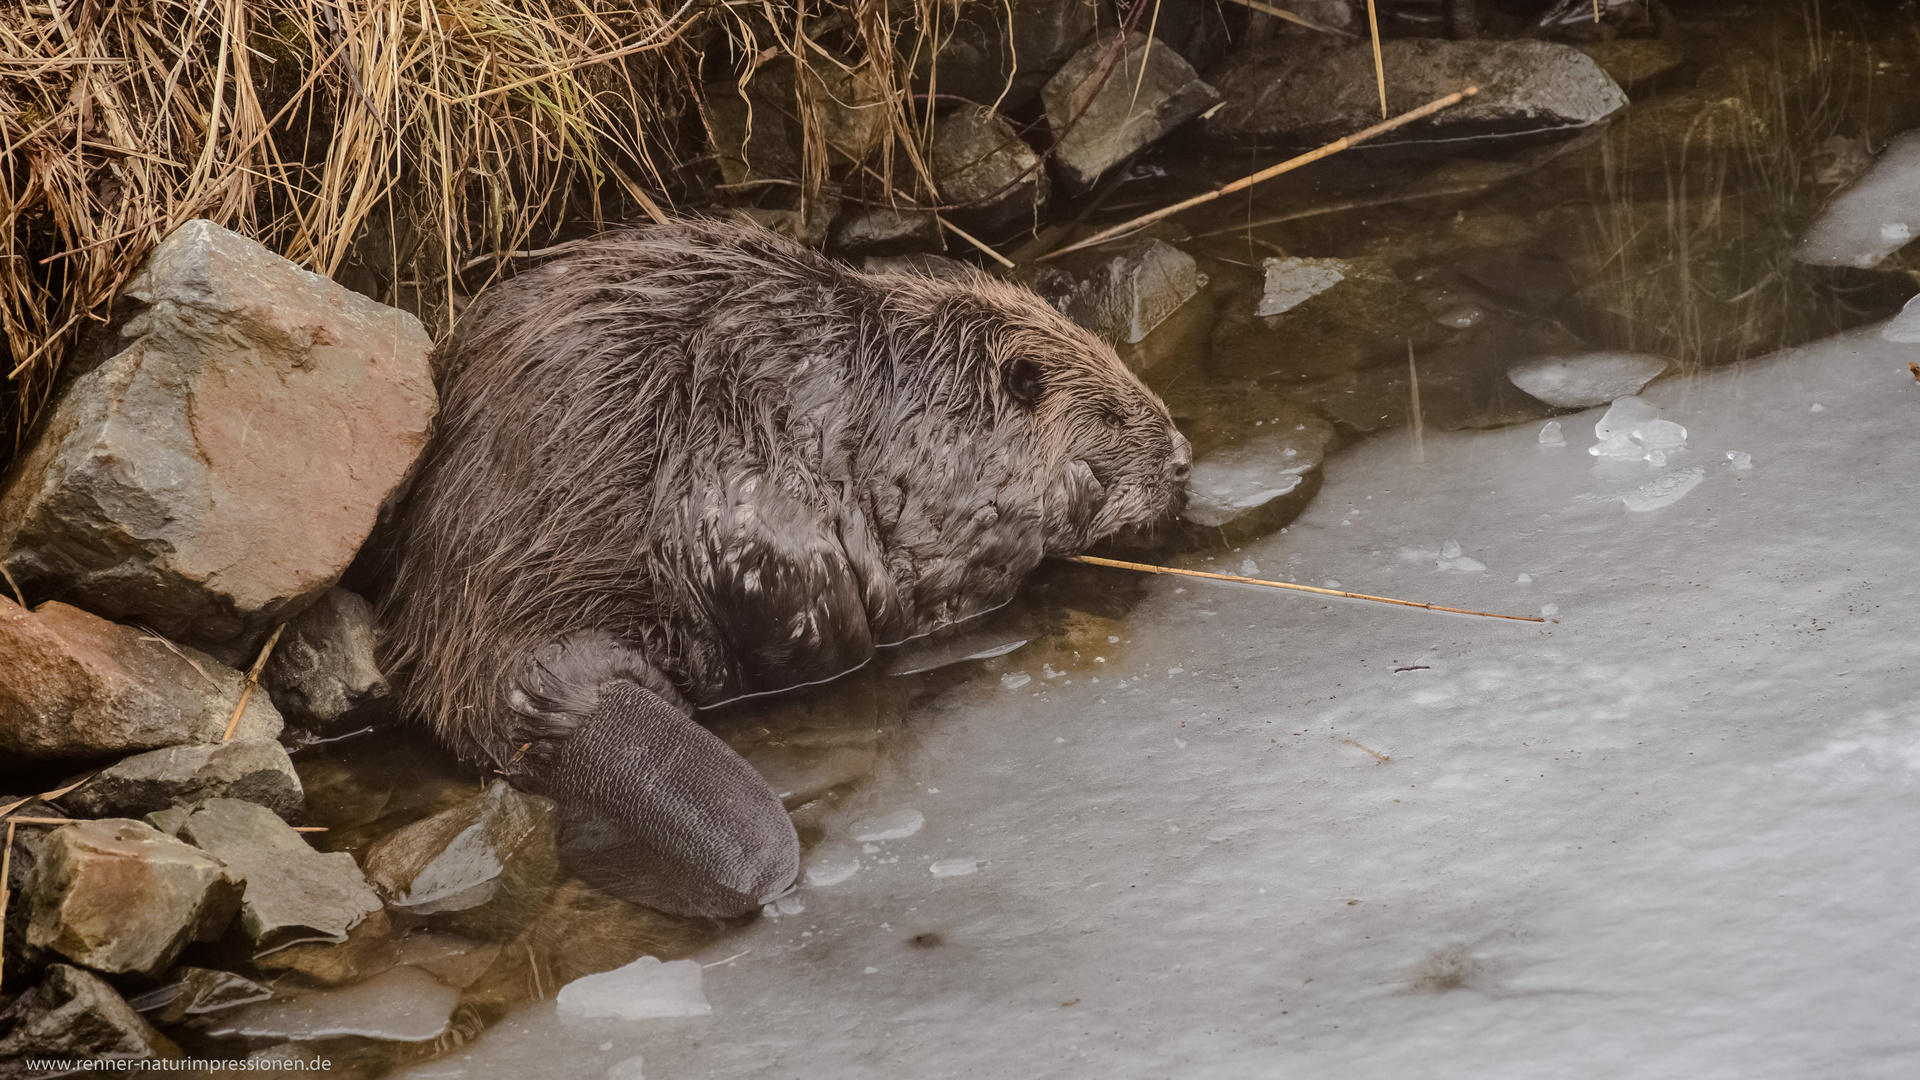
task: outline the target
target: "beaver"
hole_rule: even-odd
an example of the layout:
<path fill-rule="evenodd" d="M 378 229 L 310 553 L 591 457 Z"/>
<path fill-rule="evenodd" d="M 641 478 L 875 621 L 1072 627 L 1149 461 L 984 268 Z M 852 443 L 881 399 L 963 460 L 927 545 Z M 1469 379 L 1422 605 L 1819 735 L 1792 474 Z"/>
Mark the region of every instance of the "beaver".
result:
<path fill-rule="evenodd" d="M 387 539 L 388 581 L 378 612 L 383 654 L 404 711 L 431 724 L 446 744 L 560 806 L 562 858 L 583 879 L 627 899 L 678 914 L 726 916 L 745 912 L 788 891 L 797 875 L 798 839 L 778 797 L 749 765 L 693 719 L 697 708 L 831 679 L 867 663 L 877 649 L 1002 606 L 1039 562 L 1179 509 L 1192 456 L 1163 403 L 1102 343 L 1029 292 L 976 272 L 956 280 L 858 272 L 765 230 L 696 219 L 607 233 L 480 295 L 435 353 L 439 424 Z"/>

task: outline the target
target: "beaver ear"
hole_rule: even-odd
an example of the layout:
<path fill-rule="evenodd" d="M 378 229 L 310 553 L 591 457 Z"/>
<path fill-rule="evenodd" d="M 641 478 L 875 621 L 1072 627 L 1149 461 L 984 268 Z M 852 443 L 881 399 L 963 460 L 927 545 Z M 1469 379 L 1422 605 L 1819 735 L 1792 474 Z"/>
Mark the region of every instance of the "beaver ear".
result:
<path fill-rule="evenodd" d="M 1042 391 L 1042 378 L 1040 366 L 1033 360 L 1022 357 L 1011 360 L 1002 366 L 1003 387 L 1008 397 L 1021 406 L 1030 409 L 1036 406 Z"/>

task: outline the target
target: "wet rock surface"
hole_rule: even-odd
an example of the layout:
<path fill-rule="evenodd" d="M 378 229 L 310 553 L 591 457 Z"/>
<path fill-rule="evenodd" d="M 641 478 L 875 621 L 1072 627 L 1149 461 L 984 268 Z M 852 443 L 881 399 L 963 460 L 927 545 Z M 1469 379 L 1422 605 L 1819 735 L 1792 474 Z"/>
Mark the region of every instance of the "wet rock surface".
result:
<path fill-rule="evenodd" d="M 164 985 L 128 1000 L 128 1004 L 156 1024 L 173 1024 L 193 1017 L 215 1013 L 271 998 L 273 993 L 269 988 L 232 972 L 182 965 L 169 970 Z"/>
<path fill-rule="evenodd" d="M 9 477 L 0 501 L 0 551 L 21 586 L 117 619 L 143 619 L 165 634 L 200 645 L 232 663 L 250 657 L 254 637 L 319 598 L 346 567 L 424 444 L 436 401 L 426 362 L 430 342 L 415 317 L 360 296 L 210 222 L 194 220 L 169 235 L 126 288 L 112 332 L 124 340 L 99 345 L 109 355 L 76 379 Z"/>
<path fill-rule="evenodd" d="M 1166 46 L 1152 47 L 1147 34 L 1111 32 L 1103 33 L 1077 53 L 1045 86 L 1042 93 L 1048 122 L 1058 141 L 1053 163 L 1063 184 L 1071 190 L 1084 190 L 1115 165 L 1168 134 L 1219 101 L 1219 94 L 1198 76 L 1184 58 Z"/>
<path fill-rule="evenodd" d="M 1037 95 L 1047 78 L 1071 57 L 1093 31 L 1102 11 L 1098 5 L 1080 0 L 1013 0 L 1005 4 L 981 3 L 967 4 L 932 60 L 919 71 L 916 79 L 925 89 L 1008 110 L 1020 109 Z"/>
<path fill-rule="evenodd" d="M 1427 39 L 1398 39 L 1382 44 L 1382 62 L 1393 75 L 1387 86 L 1387 113 L 1394 116 L 1473 85 L 1481 90 L 1473 99 L 1378 138 L 1377 145 L 1459 142 L 1568 132 L 1600 122 L 1627 104 L 1624 93 L 1593 60 L 1570 46 L 1538 41 L 1458 42 Z M 1222 146 L 1305 147 L 1322 145 L 1382 121 L 1371 50 L 1363 45 L 1323 48 L 1286 41 L 1231 57 L 1213 77 L 1225 102 L 1198 125 L 1205 139 Z"/>
<path fill-rule="evenodd" d="M 179 1048 L 133 1010 L 109 984 L 92 973 L 64 964 L 51 965 L 40 983 L 22 994 L 0 1016 L 0 1028 L 10 1029 L 0 1041 L 0 1077 L 45 1076 L 44 1072 L 29 1072 L 24 1064 L 27 1058 L 141 1059 L 179 1056 Z"/>
<path fill-rule="evenodd" d="M 1050 198 L 1050 180 L 1038 154 L 1022 140 L 1012 122 L 984 107 L 967 105 L 938 119 L 932 147 L 932 167 L 943 198 L 955 208 L 947 213 L 965 228 L 991 237 L 1019 226 L 1033 227 Z"/>
<path fill-rule="evenodd" d="M 238 932 L 256 956 L 303 942 L 341 942 L 350 930 L 382 905 L 351 856 L 343 852 L 323 853 L 314 850 L 301 835 L 266 808 L 233 799 L 209 799 L 190 807 L 151 815 L 148 820 L 214 856 L 247 885 L 237 924 Z"/>
<path fill-rule="evenodd" d="M 538 911 L 558 872 L 557 817 L 553 801 L 520 792 L 501 779 L 467 802 L 389 834 L 370 848 L 366 857 L 367 878 L 394 912 L 431 918 L 437 927 L 484 938 L 508 936 Z"/>
<path fill-rule="evenodd" d="M 134 817 L 165 809 L 177 803 L 218 797 L 244 800 L 264 806 L 284 818 L 295 818 L 304 808 L 304 794 L 290 758 L 275 739 L 259 738 L 208 744 L 175 746 L 125 758 L 95 775 L 61 801 L 79 815 Z"/>
<path fill-rule="evenodd" d="M 1077 283 L 1065 301 L 1063 313 L 1105 340 L 1116 343 L 1138 344 L 1198 293 L 1208 280 L 1191 256 L 1164 241 L 1154 239 L 1123 248 Z"/>
<path fill-rule="evenodd" d="M 64 826 L 51 833 L 41 850 L 27 891 L 31 914 L 26 936 L 29 945 L 54 951 L 77 963 L 99 971 L 157 976 L 170 966 L 190 941 L 213 941 L 227 928 L 239 906 L 242 884 L 218 859 L 131 819 L 103 819 Z"/>
<path fill-rule="evenodd" d="M 205 653 L 173 646 L 157 635 L 106 620 L 54 600 L 28 612 L 4 598 L 0 601 L 0 712 L 0 751 L 26 759 L 50 760 L 84 758 L 221 739 L 242 692 L 243 676 Z M 250 697 L 234 735 L 237 739 L 270 738 L 281 732 L 282 720 L 263 694 Z"/>
<path fill-rule="evenodd" d="M 903 255 L 936 250 L 942 246 L 941 229 L 931 211 L 886 207 L 859 207 L 843 214 L 833 225 L 829 241 L 833 247 L 848 255 Z"/>
<path fill-rule="evenodd" d="M 390 689 L 374 658 L 375 632 L 371 604 L 355 593 L 334 586 L 289 623 L 261 672 L 261 683 L 284 716 L 303 726 L 326 728 L 377 717 Z"/>

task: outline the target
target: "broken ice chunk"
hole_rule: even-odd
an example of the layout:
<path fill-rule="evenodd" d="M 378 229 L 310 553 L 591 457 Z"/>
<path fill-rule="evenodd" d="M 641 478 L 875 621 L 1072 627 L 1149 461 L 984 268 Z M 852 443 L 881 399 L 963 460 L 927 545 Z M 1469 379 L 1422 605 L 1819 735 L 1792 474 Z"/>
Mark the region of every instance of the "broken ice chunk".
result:
<path fill-rule="evenodd" d="M 1595 425 L 1595 437 L 1603 442 L 1617 435 L 1630 435 L 1634 428 L 1659 418 L 1659 409 L 1638 396 L 1626 396 L 1614 400 L 1610 408 Z"/>
<path fill-rule="evenodd" d="M 1507 371 L 1508 380 L 1529 395 L 1549 405 L 1561 408 L 1588 408 L 1636 393 L 1669 367 L 1668 360 L 1648 354 L 1617 352 L 1597 352 L 1573 357 L 1544 357 L 1517 364 Z"/>
<path fill-rule="evenodd" d="M 1728 450 L 1725 455 L 1733 470 L 1750 470 L 1752 466 L 1752 459 L 1750 453 L 1734 450 Z"/>
<path fill-rule="evenodd" d="M 1903 309 L 1882 328 L 1881 337 L 1885 340 L 1898 343 L 1920 343 L 1920 294 L 1907 301 Z"/>
<path fill-rule="evenodd" d="M 1443 545 L 1437 565 L 1440 569 L 1468 573 L 1481 572 L 1487 569 L 1485 564 L 1464 555 L 1458 540 L 1448 540 Z"/>
<path fill-rule="evenodd" d="M 829 887 L 846 881 L 861 869 L 858 856 L 846 851 L 836 851 L 817 855 L 807 868 L 805 874 L 807 885 L 814 887 Z"/>
<path fill-rule="evenodd" d="M 1342 281 L 1351 269 L 1350 264 L 1336 259 L 1312 259 L 1287 257 L 1265 259 L 1263 265 L 1265 276 L 1263 294 L 1254 313 L 1260 316 L 1271 316 L 1284 313 Z"/>
<path fill-rule="evenodd" d="M 1622 500 L 1628 510 L 1641 512 L 1661 509 L 1677 502 L 1697 486 L 1704 479 L 1704 468 L 1695 468 L 1665 475 L 1623 496 Z"/>
<path fill-rule="evenodd" d="M 709 1014 L 712 1010 L 703 992 L 701 966 L 693 960 L 677 960 L 665 964 L 653 956 L 644 956 L 625 967 L 580 978 L 561 988 L 556 999 L 557 1014 L 564 1019 L 593 1019 L 606 1018 L 636 1020 Z"/>
<path fill-rule="evenodd" d="M 977 861 L 969 858 L 948 858 L 933 861 L 929 866 L 930 873 L 937 877 L 963 876 L 975 873 L 979 868 Z"/>
<path fill-rule="evenodd" d="M 884 815 L 857 821 L 849 828 L 850 838 L 856 842 L 873 842 L 900 839 L 912 836 L 919 831 L 924 824 L 924 815 L 915 808 L 907 808 Z"/>
<path fill-rule="evenodd" d="M 1538 437 L 1539 444 L 1544 447 L 1565 447 L 1566 441 L 1561 424 L 1557 421 L 1548 421 L 1540 430 Z"/>
<path fill-rule="evenodd" d="M 1612 458 L 1637 458 L 1644 454 L 1644 449 L 1627 434 L 1618 434 L 1606 438 L 1601 442 L 1589 448 L 1589 453 L 1594 456 Z"/>
<path fill-rule="evenodd" d="M 1663 467 L 1667 464 L 1668 460 L 1667 456 L 1664 451 L 1658 450 L 1651 450 L 1646 453 L 1645 460 L 1651 465 L 1655 467 Z"/>
<path fill-rule="evenodd" d="M 1243 560 L 1240 570 L 1240 576 L 1252 577 L 1257 576 L 1259 572 L 1259 568 L 1256 562 L 1252 558 L 1248 558 Z"/>
<path fill-rule="evenodd" d="M 1031 675 L 1024 671 L 1008 673 L 1002 676 L 1001 683 L 1005 689 L 1014 690 L 1026 685 L 1031 681 Z"/>
<path fill-rule="evenodd" d="M 1910 241 L 1920 220 L 1920 132 L 1909 132 L 1894 139 L 1873 164 L 1854 183 L 1831 200 L 1806 233 L 1794 256 L 1800 262 L 1817 265 L 1871 268 Z"/>
<path fill-rule="evenodd" d="M 1632 438 L 1648 450 L 1668 450 L 1684 447 L 1687 437 L 1687 431 L 1682 425 L 1669 421 L 1656 419 L 1635 427 L 1631 434 Z"/>

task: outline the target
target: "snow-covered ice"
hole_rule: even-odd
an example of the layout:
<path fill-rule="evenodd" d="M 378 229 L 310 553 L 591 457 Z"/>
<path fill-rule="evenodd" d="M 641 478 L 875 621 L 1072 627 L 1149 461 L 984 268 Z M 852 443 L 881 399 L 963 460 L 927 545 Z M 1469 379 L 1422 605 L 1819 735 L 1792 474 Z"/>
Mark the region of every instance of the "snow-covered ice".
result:
<path fill-rule="evenodd" d="M 1819 265 L 1871 268 L 1911 241 L 1920 225 L 1920 132 L 1908 132 L 1896 137 L 1862 175 L 1830 201 L 1806 232 L 1794 256 L 1802 262 Z"/>
<path fill-rule="evenodd" d="M 1425 435 L 1426 464 L 1409 467 L 1410 438 L 1387 434 L 1337 453 L 1304 516 L 1241 553 L 1306 581 L 1335 577 L 1362 591 L 1560 621 L 1523 624 L 1222 584 L 1127 583 L 1146 597 L 1125 616 L 1087 624 L 1113 678 L 1002 689 L 996 670 L 967 671 L 912 708 L 910 739 L 824 825 L 828 835 L 941 790 L 939 816 L 887 848 L 902 858 L 810 895 L 804 919 L 760 920 L 714 944 L 708 962 L 752 950 L 706 975 L 711 1017 L 580 1031 L 537 1002 L 413 1077 L 600 1079 L 613 1062 L 644 1052 L 649 1076 L 853 1080 L 1087 1077 L 1646 1080 L 1899 1080 L 1920 1074 L 1920 902 L 1920 638 L 1905 628 L 1920 600 L 1912 521 L 1920 496 L 1920 388 L 1906 368 L 1912 347 L 1881 341 L 1878 328 L 1702 377 L 1663 379 L 1645 394 L 1718 465 L 1727 446 L 1763 452 L 1764 469 L 1704 468 L 1686 497 L 1652 513 L 1626 510 L 1624 495 L 1703 462 L 1662 469 L 1539 450 L 1537 426 Z M 1447 574 L 1390 555 L 1451 537 L 1501 574 Z M 991 871 L 937 880 L 922 867 L 960 853 Z M 1571 432 L 1599 420 L 1598 410 L 1564 421 Z"/>
<path fill-rule="evenodd" d="M 712 1010 L 702 988 L 702 967 L 692 959 L 663 962 L 653 956 L 644 956 L 631 963 L 611 971 L 585 976 L 562 987 L 555 999 L 556 1014 L 562 1019 L 581 1020 L 612 1019 L 629 1021 L 704 1015 Z"/>
<path fill-rule="evenodd" d="M 1544 403 L 1560 408 L 1587 408 L 1639 393 L 1647 384 L 1667 370 L 1669 362 L 1663 358 L 1647 354 L 1616 352 L 1598 352 L 1572 357 L 1543 357 L 1517 364 L 1508 370 L 1508 379 L 1521 390 Z"/>
<path fill-rule="evenodd" d="M 969 858 L 946 858 L 933 861 L 927 868 L 934 877 L 951 877 L 971 875 L 978 871 L 979 865 L 976 860 Z"/>

